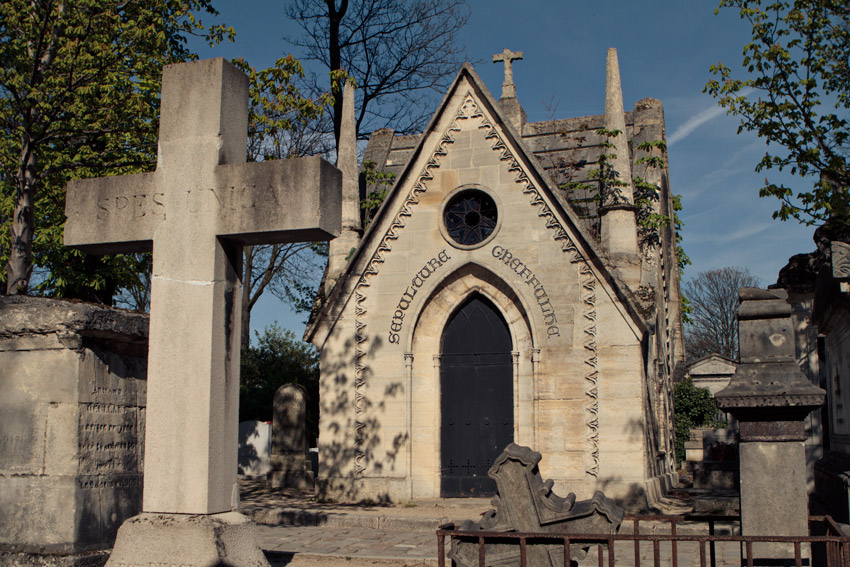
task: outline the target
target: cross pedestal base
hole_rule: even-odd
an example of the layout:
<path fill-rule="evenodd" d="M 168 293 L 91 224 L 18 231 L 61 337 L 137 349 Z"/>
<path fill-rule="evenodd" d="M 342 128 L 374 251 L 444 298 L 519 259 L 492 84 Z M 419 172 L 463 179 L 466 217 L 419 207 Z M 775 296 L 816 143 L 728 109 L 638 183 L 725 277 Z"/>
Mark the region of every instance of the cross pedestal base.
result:
<path fill-rule="evenodd" d="M 187 567 L 211 567 L 225 565 L 236 567 L 269 567 L 269 563 L 260 549 L 256 538 L 253 521 L 237 512 L 209 515 L 169 514 L 143 513 L 128 520 L 120 527 L 112 553 L 106 567 L 128 567 L 161 565 Z"/>

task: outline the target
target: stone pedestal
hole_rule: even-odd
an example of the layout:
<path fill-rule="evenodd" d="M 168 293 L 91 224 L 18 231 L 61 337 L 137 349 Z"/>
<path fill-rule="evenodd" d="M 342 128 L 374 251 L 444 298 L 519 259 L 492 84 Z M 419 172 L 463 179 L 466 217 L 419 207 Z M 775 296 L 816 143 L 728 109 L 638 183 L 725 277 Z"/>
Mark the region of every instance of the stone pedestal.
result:
<path fill-rule="evenodd" d="M 50 299 L 12 296 L 0 298 L 0 511 L 0 564 L 76 565 L 106 558 L 94 552 L 111 548 L 121 522 L 141 511 L 146 388 L 148 316 L 98 306 Z"/>
<path fill-rule="evenodd" d="M 128 520 L 121 526 L 116 543 L 106 567 L 127 567 L 139 564 L 139 558 L 144 557 L 144 565 L 215 567 L 225 565 L 237 567 L 268 567 L 268 563 L 258 545 L 253 522 L 243 515 L 235 512 L 207 515 L 165 514 L 143 513 Z"/>
<path fill-rule="evenodd" d="M 793 326 L 791 322 L 791 307 L 783 290 L 764 290 L 743 287 L 740 292 L 741 305 L 738 312 L 741 362 L 735 375 L 728 386 L 715 395 L 719 408 L 732 414 L 739 422 L 741 528 L 743 535 L 788 536 L 808 536 L 808 508 L 804 421 L 810 412 L 824 403 L 825 391 L 811 384 L 795 361 Z M 760 543 L 753 546 L 755 563 L 761 565 L 781 565 L 794 560 L 793 546 L 789 544 Z"/>

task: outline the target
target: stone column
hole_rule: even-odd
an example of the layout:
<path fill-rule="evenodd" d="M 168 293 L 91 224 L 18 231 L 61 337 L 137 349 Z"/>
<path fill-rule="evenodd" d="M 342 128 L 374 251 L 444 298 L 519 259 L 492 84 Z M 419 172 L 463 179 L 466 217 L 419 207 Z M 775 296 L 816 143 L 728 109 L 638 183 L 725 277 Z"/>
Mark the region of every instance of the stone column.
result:
<path fill-rule="evenodd" d="M 739 312 L 740 364 L 729 385 L 715 395 L 719 408 L 732 414 L 739 422 L 741 528 L 743 535 L 788 536 L 808 536 L 808 505 L 804 421 L 809 413 L 823 404 L 825 392 L 812 384 L 802 372 L 796 362 L 791 311 L 785 290 L 763 290 L 756 288 L 741 288 Z M 756 565 L 780 565 L 794 559 L 793 545 L 764 542 L 753 546 Z"/>

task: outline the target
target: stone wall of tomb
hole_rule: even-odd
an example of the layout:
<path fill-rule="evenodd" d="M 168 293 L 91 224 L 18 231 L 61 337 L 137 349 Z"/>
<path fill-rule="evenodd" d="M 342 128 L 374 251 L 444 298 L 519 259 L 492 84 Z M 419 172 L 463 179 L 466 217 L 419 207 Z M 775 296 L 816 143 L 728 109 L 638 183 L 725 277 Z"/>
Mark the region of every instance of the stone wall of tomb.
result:
<path fill-rule="evenodd" d="M 87 551 L 111 548 L 120 523 L 141 511 L 147 356 L 147 316 L 85 304 L 39 298 L 0 296 L 0 488 L 0 552 L 43 553 L 65 556 Z"/>

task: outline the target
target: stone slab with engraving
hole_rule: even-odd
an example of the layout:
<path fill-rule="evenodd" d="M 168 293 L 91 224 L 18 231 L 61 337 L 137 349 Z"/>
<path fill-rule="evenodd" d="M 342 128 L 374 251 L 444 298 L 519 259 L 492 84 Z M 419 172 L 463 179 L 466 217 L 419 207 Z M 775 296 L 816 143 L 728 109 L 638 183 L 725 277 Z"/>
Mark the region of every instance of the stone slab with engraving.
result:
<path fill-rule="evenodd" d="M 317 157 L 246 164 L 248 113 L 248 77 L 221 58 L 166 66 L 163 73 L 157 168 L 153 173 L 73 182 L 67 189 L 65 244 L 98 254 L 146 250 L 153 251 L 143 509 L 144 514 L 122 526 L 109 565 L 149 564 L 153 557 L 168 557 L 171 563 L 192 565 L 201 548 L 176 543 L 169 550 L 162 543 L 155 552 L 131 542 L 164 529 L 160 542 L 177 542 L 170 532 L 188 527 L 197 517 L 213 547 L 222 553 L 217 562 L 253 565 L 255 544 L 229 515 L 238 508 L 237 461 L 241 285 L 243 245 L 330 239 L 339 233 L 341 221 L 341 174 L 335 167 Z M 232 549 L 223 544 L 231 529 L 239 531 L 242 544 Z M 165 513 L 172 521 L 151 522 Z M 216 515 L 229 516 L 217 524 Z"/>
<path fill-rule="evenodd" d="M 543 481 L 538 466 L 543 455 L 528 448 L 511 443 L 496 460 L 488 473 L 497 483 L 497 495 L 492 501 L 496 508 L 485 512 L 480 522 L 466 521 L 458 528 L 463 531 L 530 532 L 552 534 L 616 534 L 624 517 L 624 510 L 598 490 L 590 500 L 577 501 L 573 492 L 562 498 L 553 493 L 551 480 Z M 473 567 L 479 565 L 478 537 L 453 536 L 449 558 L 460 567 Z M 564 567 L 563 545 L 528 543 L 527 548 L 527 565 Z M 487 565 L 518 565 L 520 558 L 519 540 L 509 543 L 489 543 L 484 546 Z M 572 557 L 578 561 L 586 554 L 587 544 L 576 543 L 570 546 Z"/>
<path fill-rule="evenodd" d="M 148 316 L 98 306 L 40 298 L 9 296 L 0 298 L 0 488 L 0 553 L 15 553 L 17 562 L 34 555 L 53 565 L 74 564 L 79 555 L 111 548 L 120 523 L 141 511 L 142 472 L 145 420 Z"/>

